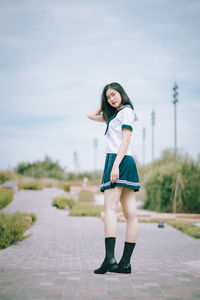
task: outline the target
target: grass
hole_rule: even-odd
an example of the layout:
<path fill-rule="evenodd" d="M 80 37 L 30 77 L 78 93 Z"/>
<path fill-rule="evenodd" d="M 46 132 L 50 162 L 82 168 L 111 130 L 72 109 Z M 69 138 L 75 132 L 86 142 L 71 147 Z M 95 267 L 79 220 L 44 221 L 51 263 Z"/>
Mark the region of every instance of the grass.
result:
<path fill-rule="evenodd" d="M 83 203 L 77 202 L 75 206 L 72 207 L 72 209 L 70 209 L 70 216 L 97 216 L 99 217 L 101 212 L 104 210 L 104 207 L 102 206 L 89 203 Z"/>
<path fill-rule="evenodd" d="M 75 204 L 76 206 L 76 202 L 74 198 L 70 197 L 63 196 L 59 196 L 55 198 L 54 197 L 52 205 L 58 208 L 59 209 L 65 209 L 66 205 L 67 206 L 71 209 Z"/>
<path fill-rule="evenodd" d="M 179 220 L 167 220 L 166 223 L 173 227 L 194 238 L 200 238 L 200 227 L 194 225 L 188 222 Z"/>
<path fill-rule="evenodd" d="M 53 199 L 53 201 L 52 205 L 55 206 L 60 209 L 65 209 L 66 206 L 68 206 L 70 210 L 70 216 L 98 216 L 99 218 L 101 211 L 105 210 L 103 206 L 98 206 L 92 203 L 90 203 L 94 201 L 93 193 L 86 191 L 81 191 L 79 194 L 79 200 L 77 201 L 73 198 L 72 197 L 60 196 Z"/>
<path fill-rule="evenodd" d="M 90 203 L 94 202 L 94 196 L 92 192 L 88 191 L 81 191 L 80 193 L 79 191 L 78 200 L 79 202 L 83 202 L 88 203 L 88 202 Z"/>
<path fill-rule="evenodd" d="M 31 214 L 17 212 L 17 213 L 12 214 L 8 214 L 0 213 L 0 249 L 2 249 L 6 248 L 11 245 L 17 243 L 15 242 L 21 241 L 30 236 L 30 234 L 25 236 L 23 235 L 26 231 L 37 219 L 36 215 L 33 213 L 29 213 Z"/>
<path fill-rule="evenodd" d="M 200 238 L 200 227 L 194 225 L 186 221 L 178 220 L 165 220 L 165 224 L 166 223 L 171 226 L 190 236 L 194 238 Z M 139 219 L 139 222 L 144 223 L 157 223 L 160 221 L 157 219 L 153 219 L 149 220 L 143 219 Z"/>
<path fill-rule="evenodd" d="M 12 202 L 13 198 L 13 191 L 5 189 L 6 190 L 2 189 L 4 190 L 0 190 L 0 209 L 1 209 L 5 207 L 11 202 Z"/>
<path fill-rule="evenodd" d="M 164 222 L 173 227 L 194 238 L 200 238 L 200 227 L 194 225 L 186 221 L 178 220 L 165 220 Z M 141 223 L 157 223 L 161 220 L 157 219 L 142 219 L 138 218 L 138 221 Z M 126 220 L 118 220 L 121 222 L 126 222 Z"/>
<path fill-rule="evenodd" d="M 160 221 L 157 219 L 148 219 L 150 220 L 146 219 L 142 219 L 138 218 L 138 221 L 141 223 L 157 223 Z"/>

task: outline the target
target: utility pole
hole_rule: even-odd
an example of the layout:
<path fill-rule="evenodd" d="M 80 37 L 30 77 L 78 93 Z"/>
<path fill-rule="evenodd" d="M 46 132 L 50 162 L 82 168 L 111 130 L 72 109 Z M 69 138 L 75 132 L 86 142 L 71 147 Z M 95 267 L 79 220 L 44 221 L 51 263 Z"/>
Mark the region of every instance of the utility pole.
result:
<path fill-rule="evenodd" d="M 143 164 L 145 164 L 145 142 L 146 134 L 146 130 L 147 129 L 143 128 Z"/>
<path fill-rule="evenodd" d="M 154 159 L 154 132 L 155 118 L 155 111 L 153 110 L 151 115 L 152 117 L 152 162 Z"/>
<path fill-rule="evenodd" d="M 74 169 L 76 176 L 79 172 L 79 168 L 78 155 L 76 151 L 75 150 L 73 154 L 74 156 Z"/>
<path fill-rule="evenodd" d="M 174 84 L 173 91 L 173 98 L 174 98 L 172 102 L 173 102 L 174 106 L 174 152 L 175 158 L 176 160 L 177 148 L 177 118 L 176 113 L 177 115 L 176 108 L 176 104 L 178 101 L 177 97 L 178 95 L 178 91 L 177 93 L 178 88 L 177 83 L 176 85 L 176 81 Z"/>
<path fill-rule="evenodd" d="M 94 144 L 93 142 L 94 148 L 94 177 L 96 180 L 97 172 L 97 152 L 98 142 L 97 138 L 94 138 Z"/>

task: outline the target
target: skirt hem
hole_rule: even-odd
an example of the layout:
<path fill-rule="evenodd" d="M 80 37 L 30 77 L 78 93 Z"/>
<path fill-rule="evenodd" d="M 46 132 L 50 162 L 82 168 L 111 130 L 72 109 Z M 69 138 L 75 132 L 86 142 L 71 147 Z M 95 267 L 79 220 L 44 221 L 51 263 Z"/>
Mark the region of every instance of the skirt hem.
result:
<path fill-rule="evenodd" d="M 134 187 L 134 186 L 122 183 L 113 183 L 112 185 L 110 184 L 106 186 L 102 187 L 100 187 L 100 191 L 103 192 L 105 191 L 103 190 L 114 188 L 116 186 L 124 187 L 134 190 L 136 192 L 138 192 L 140 188 L 140 186 Z"/>

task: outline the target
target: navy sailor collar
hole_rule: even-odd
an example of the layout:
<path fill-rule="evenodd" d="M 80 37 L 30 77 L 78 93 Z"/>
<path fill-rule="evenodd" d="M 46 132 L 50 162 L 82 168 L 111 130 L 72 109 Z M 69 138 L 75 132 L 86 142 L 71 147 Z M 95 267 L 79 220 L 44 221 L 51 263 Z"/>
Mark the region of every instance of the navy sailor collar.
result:
<path fill-rule="evenodd" d="M 108 121 L 106 129 L 104 134 L 105 136 L 109 128 L 109 123 L 117 116 L 118 112 L 125 108 L 126 107 L 130 107 L 132 109 L 131 105 L 129 104 L 127 104 L 123 106 L 116 110 L 116 111 L 113 116 L 110 117 Z"/>

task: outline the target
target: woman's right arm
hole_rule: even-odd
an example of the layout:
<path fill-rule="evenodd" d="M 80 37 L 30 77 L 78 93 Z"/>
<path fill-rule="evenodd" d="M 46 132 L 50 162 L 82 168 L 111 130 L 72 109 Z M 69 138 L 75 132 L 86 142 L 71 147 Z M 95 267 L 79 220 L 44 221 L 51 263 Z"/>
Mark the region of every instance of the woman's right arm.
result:
<path fill-rule="evenodd" d="M 101 113 L 101 106 L 100 104 L 97 108 L 90 112 L 87 116 L 90 120 L 93 120 L 99 122 L 107 122 L 103 119 L 103 115 L 99 113 Z"/>

